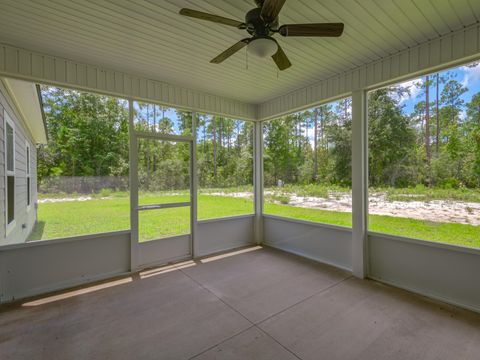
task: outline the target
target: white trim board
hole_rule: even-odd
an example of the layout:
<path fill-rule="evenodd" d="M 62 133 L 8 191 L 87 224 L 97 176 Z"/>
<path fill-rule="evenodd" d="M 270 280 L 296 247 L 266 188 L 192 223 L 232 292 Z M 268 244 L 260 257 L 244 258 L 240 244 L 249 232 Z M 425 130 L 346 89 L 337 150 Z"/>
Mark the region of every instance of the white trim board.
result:
<path fill-rule="evenodd" d="M 256 111 L 258 106 L 226 98 L 166 83 L 158 80 L 146 78 L 89 64 L 80 63 L 73 60 L 35 52 L 6 44 L 0 43 L 0 75 L 8 77 L 51 85 L 65 87 L 143 101 L 151 102 L 187 110 L 192 110 L 231 117 L 246 120 L 255 120 L 257 116 Z"/>
<path fill-rule="evenodd" d="M 84 283 L 114 276 L 129 271 L 129 248 L 130 234 L 123 232 L 116 235 L 109 234 L 86 237 L 77 241 L 45 241 L 42 246 L 26 246 L 11 248 L 5 251 L 0 248 L 0 303 L 7 302 L 17 299 L 66 288 Z"/>
<path fill-rule="evenodd" d="M 327 264 L 352 271 L 352 229 L 318 223 L 279 217 L 263 215 L 263 225 L 264 237 L 261 245 L 267 245 L 273 247 L 318 261 Z"/>
<path fill-rule="evenodd" d="M 166 83 L 158 80 L 150 79 L 72 60 L 36 52 L 5 44 L 0 44 L 0 75 L 19 79 L 72 88 L 156 103 L 183 109 L 220 115 L 246 120 L 266 120 L 348 96 L 352 91 L 360 89 L 370 89 L 383 86 L 480 58 L 480 24 L 475 24 L 439 37 L 375 61 L 344 72 L 275 98 L 261 104 L 250 104 Z"/>
<path fill-rule="evenodd" d="M 367 277 L 418 293 L 476 311 L 480 311 L 480 288 L 476 286 L 478 282 L 477 275 L 480 269 L 480 254 L 475 251 L 468 252 L 463 248 L 453 249 L 442 244 L 436 244 L 375 233 L 368 236 L 368 248 L 369 268 Z"/>
<path fill-rule="evenodd" d="M 15 214 L 16 206 L 16 179 L 17 181 L 16 172 L 16 127 L 14 121 L 9 115 L 5 108 L 3 111 L 4 125 L 4 169 L 5 173 L 4 178 L 4 202 L 5 224 L 5 239 L 12 232 L 16 225 L 16 218 Z M 10 222 L 8 222 L 8 178 L 13 176 L 14 181 L 13 200 L 13 220 Z M 13 170 L 8 170 L 8 144 L 7 127 L 11 128 L 13 132 L 13 136 L 12 140 L 13 142 L 12 147 L 13 155 L 12 153 Z"/>
<path fill-rule="evenodd" d="M 360 89 L 370 89 L 383 86 L 404 80 L 410 79 L 423 74 L 453 66 L 480 58 L 480 24 L 474 24 L 463 29 L 444 35 L 370 63 L 366 64 L 324 80 L 273 99 L 259 105 L 258 112 L 258 120 L 266 120 L 345 97 L 350 95 L 352 91 Z"/>
<path fill-rule="evenodd" d="M 280 251 L 296 255 L 300 257 L 308 259 L 314 261 L 318 263 L 323 264 L 337 268 L 348 272 L 352 275 L 352 269 L 348 267 L 340 265 L 336 263 L 323 259 L 319 259 L 318 257 L 310 255 L 311 254 L 306 254 L 303 252 L 296 250 L 288 249 L 288 250 L 280 246 L 268 243 L 262 243 L 261 245 L 265 247 L 269 247 Z"/>

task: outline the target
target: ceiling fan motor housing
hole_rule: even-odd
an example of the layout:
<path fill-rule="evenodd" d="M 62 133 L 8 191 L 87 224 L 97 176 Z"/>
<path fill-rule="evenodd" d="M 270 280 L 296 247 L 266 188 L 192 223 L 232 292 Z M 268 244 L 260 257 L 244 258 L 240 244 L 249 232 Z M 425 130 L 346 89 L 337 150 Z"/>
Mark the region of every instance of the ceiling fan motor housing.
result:
<path fill-rule="evenodd" d="M 280 71 L 290 67 L 291 63 L 280 45 L 272 36 L 277 33 L 285 37 L 336 37 L 341 36 L 344 27 L 344 23 L 321 23 L 299 24 L 290 24 L 279 26 L 279 13 L 287 0 L 254 0 L 257 7 L 247 12 L 244 22 L 196 10 L 185 8 L 180 9 L 179 13 L 184 16 L 195 18 L 234 27 L 240 30 L 246 30 L 252 37 L 242 39 L 221 53 L 210 61 L 210 62 L 218 65 L 245 47 L 247 47 L 247 51 L 259 57 L 271 57 Z"/>
<path fill-rule="evenodd" d="M 278 30 L 278 17 L 273 21 L 269 23 L 265 22 L 261 16 L 261 6 L 248 11 L 245 17 L 245 25 L 246 23 L 248 33 L 254 36 L 262 37 L 271 35 L 275 32 L 273 30 Z"/>

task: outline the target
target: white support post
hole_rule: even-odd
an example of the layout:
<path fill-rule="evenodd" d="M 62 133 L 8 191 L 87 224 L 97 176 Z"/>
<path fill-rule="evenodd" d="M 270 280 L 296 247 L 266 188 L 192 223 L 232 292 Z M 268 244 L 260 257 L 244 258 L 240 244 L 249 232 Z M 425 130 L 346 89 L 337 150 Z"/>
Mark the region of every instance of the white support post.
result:
<path fill-rule="evenodd" d="M 368 136 L 367 111 L 366 91 L 362 89 L 352 92 L 352 268 L 354 276 L 360 278 L 364 278 L 367 274 L 367 263 L 368 265 L 366 246 L 367 248 L 368 205 L 368 150 L 367 146 Z"/>
<path fill-rule="evenodd" d="M 137 157 L 137 138 L 134 131 L 133 106 L 133 100 L 129 99 L 129 161 L 130 165 L 129 167 L 130 189 L 130 217 L 131 231 L 130 262 L 130 271 L 134 271 L 137 270 L 138 264 L 138 213 L 137 209 L 138 203 L 138 194 Z"/>
<path fill-rule="evenodd" d="M 195 258 L 199 256 L 199 250 L 198 237 L 196 237 L 198 226 L 197 216 L 198 176 L 197 172 L 196 149 L 196 139 L 197 129 L 196 116 L 197 116 L 194 110 L 192 113 L 192 133 L 193 139 L 191 143 L 191 172 L 192 170 L 191 179 L 191 236 L 192 240 L 191 241 L 192 257 Z"/>
<path fill-rule="evenodd" d="M 255 206 L 254 231 L 254 238 L 256 243 L 259 244 L 263 242 L 263 167 L 263 126 L 262 122 L 254 122 L 254 145 L 253 149 L 254 153 L 254 202 Z"/>

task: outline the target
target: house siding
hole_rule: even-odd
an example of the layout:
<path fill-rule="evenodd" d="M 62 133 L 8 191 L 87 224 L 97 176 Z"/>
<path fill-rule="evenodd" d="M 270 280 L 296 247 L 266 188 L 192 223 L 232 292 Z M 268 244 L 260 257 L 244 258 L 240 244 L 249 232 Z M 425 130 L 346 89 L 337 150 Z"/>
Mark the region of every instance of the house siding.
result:
<path fill-rule="evenodd" d="M 0 218 L 0 236 L 1 244 L 10 244 L 21 243 L 26 241 L 34 226 L 37 219 L 36 202 L 37 204 L 37 184 L 36 177 L 37 173 L 36 162 L 37 153 L 35 144 L 31 136 L 25 127 L 8 93 L 0 81 L 0 211 L 2 215 Z M 15 126 L 15 209 L 14 213 L 15 225 L 7 234 L 6 229 L 5 176 L 5 136 L 4 132 L 5 126 L 5 112 L 9 115 Z M 30 172 L 31 182 L 31 200 L 30 207 L 27 207 L 26 145 L 28 143 L 30 147 L 31 170 Z"/>

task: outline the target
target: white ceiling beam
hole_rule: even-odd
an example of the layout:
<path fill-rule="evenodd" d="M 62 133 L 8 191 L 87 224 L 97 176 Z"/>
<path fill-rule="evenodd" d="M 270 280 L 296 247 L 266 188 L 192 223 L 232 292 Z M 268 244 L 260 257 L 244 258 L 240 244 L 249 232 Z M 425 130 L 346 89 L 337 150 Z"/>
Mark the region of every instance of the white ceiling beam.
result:
<path fill-rule="evenodd" d="M 258 120 L 268 120 L 286 114 L 304 109 L 350 95 L 352 91 L 360 89 L 372 89 L 416 77 L 423 74 L 470 61 L 480 59 L 480 25 L 476 24 L 437 38 L 399 52 L 395 54 L 361 66 L 354 69 L 318 82 L 314 84 L 275 98 L 259 105 L 258 114 Z"/>
<path fill-rule="evenodd" d="M 97 66 L 78 62 L 63 58 L 40 53 L 0 43 L 0 76 L 15 78 L 50 85 L 72 88 L 120 97 L 156 103 L 177 108 L 220 115 L 245 120 L 255 120 L 257 116 L 257 106 L 211 94 L 178 86 L 164 82 Z"/>
<path fill-rule="evenodd" d="M 266 120 L 350 95 L 352 91 L 360 89 L 372 89 L 415 77 L 420 75 L 480 58 L 480 25 L 476 24 L 398 52 L 398 53 L 361 66 L 273 99 L 259 105 L 246 103 L 182 87 L 159 81 L 62 58 L 35 52 L 0 43 L 0 75 L 53 85 L 66 87 L 152 102 L 179 108 L 249 120 Z"/>

